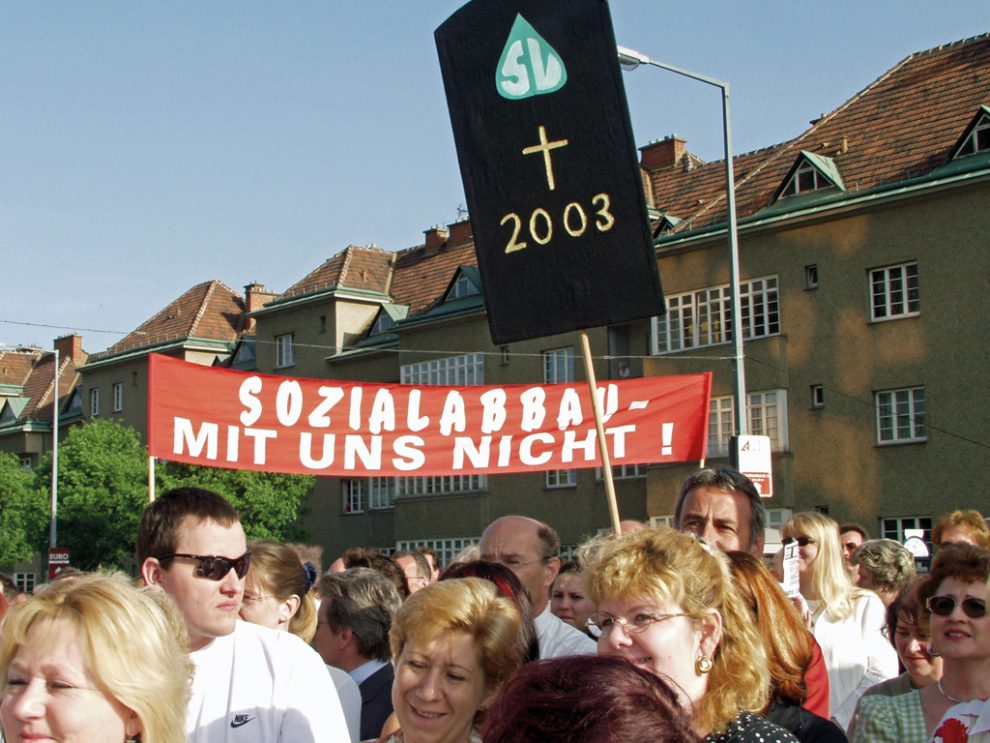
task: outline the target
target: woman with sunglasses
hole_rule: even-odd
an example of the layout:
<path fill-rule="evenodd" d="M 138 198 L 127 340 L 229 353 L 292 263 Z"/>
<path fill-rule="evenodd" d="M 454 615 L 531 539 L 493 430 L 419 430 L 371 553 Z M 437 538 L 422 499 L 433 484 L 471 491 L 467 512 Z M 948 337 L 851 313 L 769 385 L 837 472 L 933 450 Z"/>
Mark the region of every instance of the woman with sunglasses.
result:
<path fill-rule="evenodd" d="M 788 732 L 756 714 L 766 706 L 771 684 L 763 643 L 731 581 L 725 556 L 690 535 L 665 528 L 640 530 L 614 539 L 590 543 L 582 549 L 581 562 L 585 565 L 587 592 L 599 609 L 587 621 L 592 634 L 598 638 L 598 655 L 621 657 L 663 678 L 676 693 L 681 706 L 690 716 L 694 732 L 708 742 L 735 743 L 754 741 L 795 743 L 796 739 Z"/>
<path fill-rule="evenodd" d="M 785 543 L 791 540 L 798 544 L 800 592 L 808 603 L 811 614 L 809 624 L 823 652 L 829 676 L 831 717 L 844 730 L 850 725 L 859 698 L 866 689 L 898 674 L 897 656 L 883 632 L 885 617 L 885 607 L 875 592 L 855 587 L 847 571 L 840 543 L 838 524 L 828 516 L 817 512 L 802 512 L 794 515 L 782 526 L 781 534 Z"/>
<path fill-rule="evenodd" d="M 928 741 L 942 719 L 954 705 L 990 697 L 990 620 L 986 615 L 987 580 L 990 576 L 990 551 L 970 545 L 945 547 L 935 556 L 930 574 L 916 587 L 920 610 L 919 625 L 931 625 L 930 653 L 941 657 L 942 675 L 935 682 L 894 697 L 875 695 L 864 696 L 860 703 L 852 733 L 853 743 L 907 743 Z M 942 736 L 947 740 L 966 740 L 965 732 L 961 738 Z"/>

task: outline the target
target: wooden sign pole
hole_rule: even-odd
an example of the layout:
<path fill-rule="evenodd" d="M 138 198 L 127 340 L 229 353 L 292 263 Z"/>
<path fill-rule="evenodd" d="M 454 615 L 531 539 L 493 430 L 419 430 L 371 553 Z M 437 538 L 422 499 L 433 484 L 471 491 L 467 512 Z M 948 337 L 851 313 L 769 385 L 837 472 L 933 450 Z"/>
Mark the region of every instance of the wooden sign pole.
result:
<path fill-rule="evenodd" d="M 600 455 L 602 462 L 603 481 L 605 485 L 607 499 L 614 535 L 621 536 L 621 528 L 609 454 L 602 421 L 601 405 L 596 390 L 597 384 L 593 367 L 589 339 L 586 331 L 581 331 L 580 336 L 586 376 L 592 401 Z"/>

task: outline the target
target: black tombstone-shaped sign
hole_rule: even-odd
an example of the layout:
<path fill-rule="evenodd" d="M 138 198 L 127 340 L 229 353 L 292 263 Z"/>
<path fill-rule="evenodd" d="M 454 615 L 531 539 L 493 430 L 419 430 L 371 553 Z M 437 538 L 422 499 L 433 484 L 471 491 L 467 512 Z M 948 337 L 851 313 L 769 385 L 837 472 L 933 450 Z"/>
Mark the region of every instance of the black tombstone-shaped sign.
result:
<path fill-rule="evenodd" d="M 648 317 L 665 312 L 641 179 L 608 6 L 603 0 L 473 0 L 451 16 L 435 33 L 451 119 L 482 277 L 492 339 L 502 343 Z"/>

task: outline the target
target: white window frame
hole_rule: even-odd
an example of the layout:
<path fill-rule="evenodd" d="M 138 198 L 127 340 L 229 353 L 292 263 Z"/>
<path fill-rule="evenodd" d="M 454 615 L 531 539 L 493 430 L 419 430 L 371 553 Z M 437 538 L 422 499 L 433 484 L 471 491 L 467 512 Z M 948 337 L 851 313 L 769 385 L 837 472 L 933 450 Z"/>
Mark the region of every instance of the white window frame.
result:
<path fill-rule="evenodd" d="M 644 469 L 645 466 L 638 463 L 630 464 L 612 464 L 612 474 L 613 480 L 637 479 L 646 476 Z M 595 474 L 596 481 L 603 481 L 603 471 L 601 467 L 595 467 Z"/>
<path fill-rule="evenodd" d="M 819 410 L 825 407 L 824 385 L 819 384 L 814 384 L 809 386 L 810 400 L 810 408 L 813 410 Z"/>
<path fill-rule="evenodd" d="M 667 314 L 655 317 L 651 325 L 652 355 L 664 355 L 689 349 L 707 347 L 731 342 L 733 328 L 729 285 L 725 284 L 666 297 Z M 740 283 L 740 301 L 744 340 L 751 340 L 780 334 L 779 282 L 776 274 L 752 279 Z"/>
<path fill-rule="evenodd" d="M 475 285 L 467 276 L 464 272 L 460 272 L 452 284 L 445 301 L 449 301 L 470 296 L 474 296 L 480 293 Z"/>
<path fill-rule="evenodd" d="M 123 383 L 118 382 L 112 385 L 112 389 L 113 405 L 112 412 L 122 412 L 124 405 Z"/>
<path fill-rule="evenodd" d="M 365 498 L 366 478 L 353 478 L 341 480 L 341 493 L 342 513 L 346 515 L 364 513 L 365 509 Z"/>
<path fill-rule="evenodd" d="M 294 357 L 294 333 L 288 333 L 275 336 L 276 352 L 276 368 L 284 368 L 294 366 L 295 362 Z"/>
<path fill-rule="evenodd" d="M 917 261 L 912 261 L 900 264 L 870 269 L 869 274 L 870 306 L 871 322 L 879 322 L 917 316 L 920 314 L 920 281 Z"/>
<path fill-rule="evenodd" d="M 97 386 L 90 389 L 90 397 L 89 401 L 90 405 L 90 417 L 96 417 L 100 415 L 100 390 Z"/>
<path fill-rule="evenodd" d="M 875 396 L 875 413 L 876 435 L 878 445 L 891 445 L 909 443 L 918 443 L 927 441 L 926 415 L 927 411 L 924 386 L 876 391 Z"/>
<path fill-rule="evenodd" d="M 35 573 L 31 572 L 15 572 L 12 577 L 17 591 L 21 593 L 32 594 L 36 586 L 37 577 Z"/>
<path fill-rule="evenodd" d="M 816 167 L 806 159 L 802 159 L 792 175 L 782 193 L 782 197 L 787 197 L 810 192 L 834 188 L 835 184 L 831 181 Z"/>
<path fill-rule="evenodd" d="M 549 489 L 572 488 L 577 487 L 577 471 L 573 469 L 556 469 L 545 471 L 545 486 Z"/>
<path fill-rule="evenodd" d="M 369 506 L 370 510 L 386 510 L 394 508 L 394 504 L 398 488 L 398 478 L 392 477 L 379 476 L 368 478 L 367 490 L 369 495 Z"/>
<path fill-rule="evenodd" d="M 957 150 L 955 157 L 961 157 L 978 154 L 990 150 L 990 116 L 984 114 L 971 131 Z"/>
<path fill-rule="evenodd" d="M 787 414 L 787 390 L 782 388 L 748 393 L 747 398 L 747 413 L 749 425 L 749 433 L 753 435 L 768 435 L 771 440 L 771 452 L 781 452 L 789 450 Z M 729 438 L 734 434 L 734 401 L 732 396 L 711 397 L 709 415 L 709 428 L 707 458 L 725 457 L 729 456 Z"/>
<path fill-rule="evenodd" d="M 544 382 L 548 384 L 571 383 L 575 381 L 575 355 L 573 346 L 551 349 L 542 352 L 544 373 Z"/>
<path fill-rule="evenodd" d="M 484 353 L 477 352 L 404 365 L 400 366 L 400 380 L 402 384 L 466 386 L 484 384 Z"/>
<path fill-rule="evenodd" d="M 905 540 L 904 532 L 908 529 L 924 529 L 924 539 L 929 548 L 929 553 L 933 551 L 932 537 L 931 533 L 934 525 L 934 519 L 930 516 L 912 516 L 896 517 L 880 516 L 880 538 L 892 539 L 902 544 Z"/>
<path fill-rule="evenodd" d="M 398 477 L 397 497 L 424 497 L 469 494 L 476 494 L 484 491 L 487 487 L 487 475 L 447 475 L 412 477 Z"/>

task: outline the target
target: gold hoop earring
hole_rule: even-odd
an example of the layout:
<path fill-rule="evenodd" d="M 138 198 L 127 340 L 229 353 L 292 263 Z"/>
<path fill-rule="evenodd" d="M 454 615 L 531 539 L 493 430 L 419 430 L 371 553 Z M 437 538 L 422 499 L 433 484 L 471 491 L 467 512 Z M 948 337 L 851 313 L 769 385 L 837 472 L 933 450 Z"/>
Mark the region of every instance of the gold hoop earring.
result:
<path fill-rule="evenodd" d="M 711 658 L 707 656 L 701 656 L 696 661 L 696 670 L 700 676 L 709 673 L 713 667 L 713 662 Z"/>

